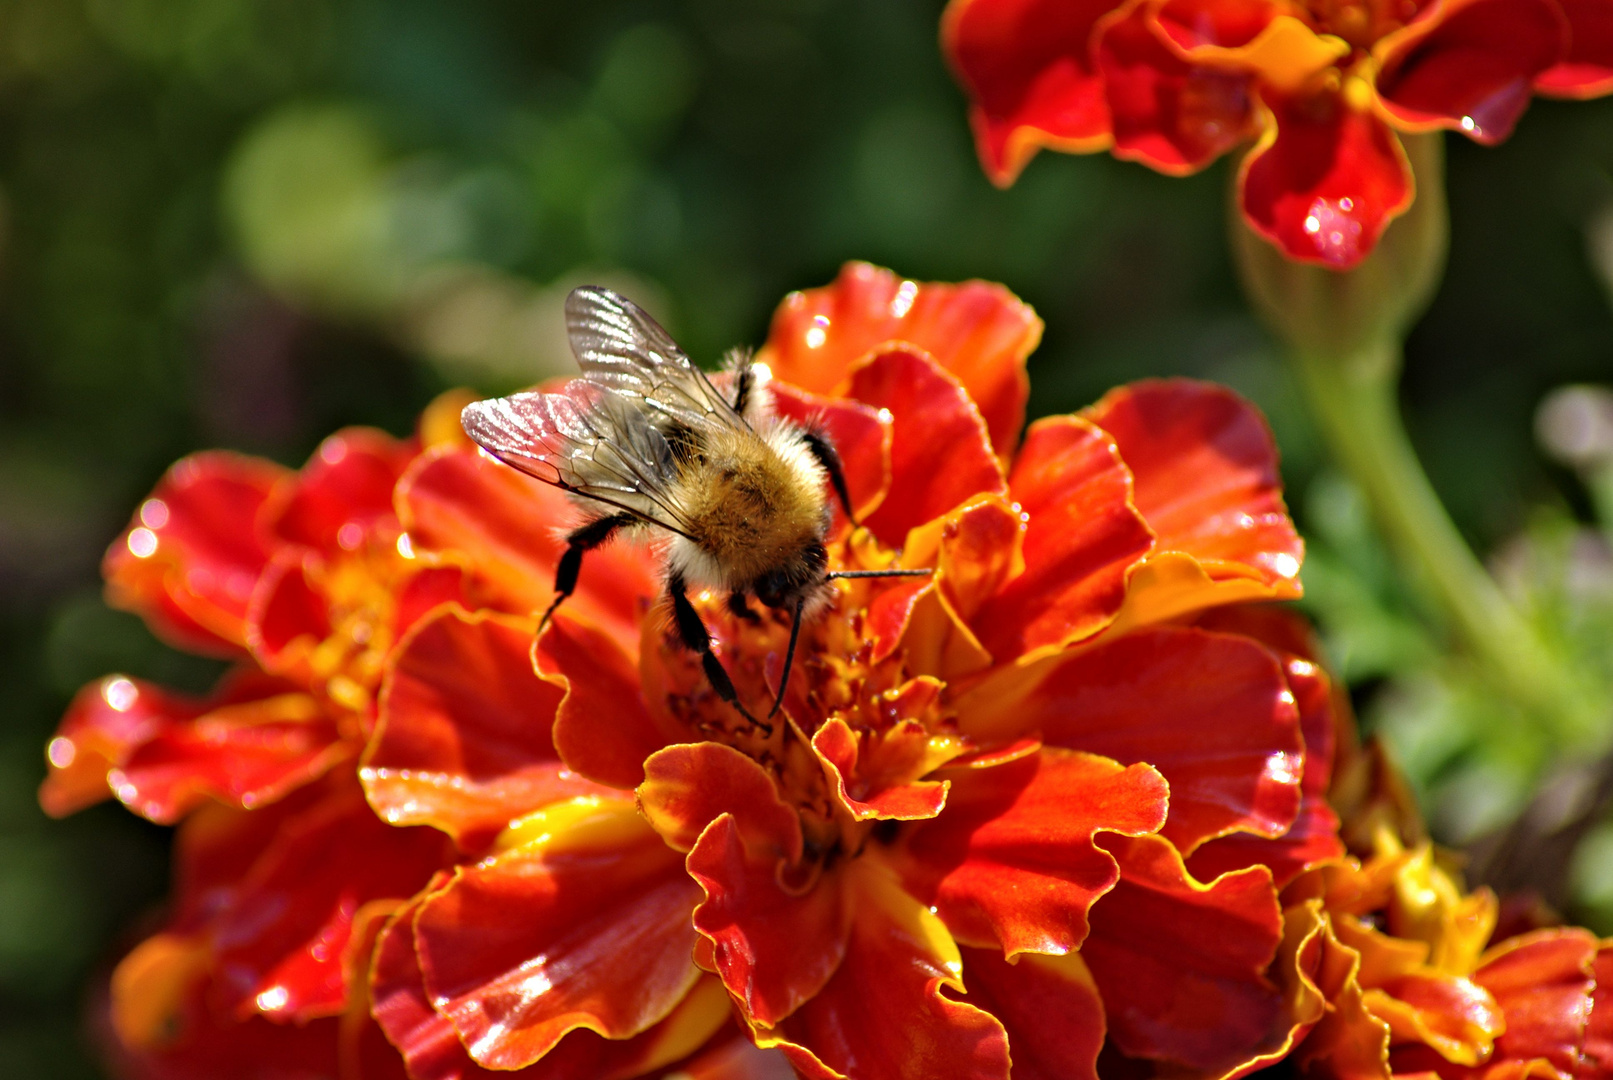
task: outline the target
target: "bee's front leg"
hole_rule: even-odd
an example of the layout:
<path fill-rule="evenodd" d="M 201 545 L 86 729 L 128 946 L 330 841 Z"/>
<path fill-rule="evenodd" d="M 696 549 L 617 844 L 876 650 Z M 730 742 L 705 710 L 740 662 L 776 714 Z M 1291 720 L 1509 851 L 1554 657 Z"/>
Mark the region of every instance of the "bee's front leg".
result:
<path fill-rule="evenodd" d="M 752 625 L 757 625 L 761 622 L 761 618 L 749 605 L 747 596 L 742 591 L 734 591 L 727 596 L 726 606 L 731 613 Z"/>
<path fill-rule="evenodd" d="M 687 595 L 685 582 L 681 575 L 674 573 L 668 580 L 668 590 L 672 605 L 675 624 L 680 638 L 684 645 L 700 657 L 703 670 L 713 689 L 721 699 L 736 709 L 743 717 L 768 735 L 772 733 L 772 727 L 756 719 L 740 704 L 736 690 L 728 674 L 712 650 L 709 632 Z"/>

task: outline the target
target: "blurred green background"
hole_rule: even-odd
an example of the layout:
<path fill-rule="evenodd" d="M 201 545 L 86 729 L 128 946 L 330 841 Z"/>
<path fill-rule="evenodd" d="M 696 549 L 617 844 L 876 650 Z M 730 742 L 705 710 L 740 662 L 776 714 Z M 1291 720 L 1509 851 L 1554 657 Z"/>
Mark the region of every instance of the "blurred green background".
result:
<path fill-rule="evenodd" d="M 0 818 L 0 1077 L 98 1076 L 79 1015 L 87 984 L 164 892 L 166 834 L 111 805 L 52 823 L 34 805 L 45 740 L 76 687 L 114 669 L 199 690 L 214 669 L 168 649 L 99 599 L 98 556 L 169 462 L 198 447 L 227 445 L 296 464 L 336 425 L 367 422 L 402 434 L 434 392 L 456 383 L 506 390 L 567 365 L 558 302 L 572 283 L 598 279 L 638 295 L 698 358 L 763 337 L 772 307 L 788 289 L 826 283 L 846 258 L 870 259 L 921 279 L 999 279 L 1035 305 L 1048 325 L 1033 364 L 1033 415 L 1074 409 L 1128 378 L 1178 372 L 1229 381 L 1267 408 L 1283 447 L 1292 505 L 1310 541 L 1309 600 L 1369 722 L 1384 727 L 1413 771 L 1441 837 L 1459 844 L 1509 819 L 1559 752 L 1488 702 L 1472 702 L 1369 531 L 1358 495 L 1324 463 L 1275 351 L 1240 300 L 1223 242 L 1227 163 L 1184 182 L 1100 157 L 1041 156 L 1010 192 L 994 191 L 976 167 L 963 105 L 937 51 L 937 0 L 688 0 L 570 4 L 477 0 L 0 0 Z M 1452 267 L 1434 308 L 1410 340 L 1404 398 L 1417 447 L 1462 528 L 1482 553 L 1501 552 L 1518 595 L 1593 667 L 1613 669 L 1613 569 L 1582 479 L 1537 450 L 1533 415 L 1543 395 L 1563 383 L 1613 383 L 1613 311 L 1596 256 L 1613 257 L 1613 102 L 1535 105 L 1510 143 L 1494 151 L 1451 140 Z M 1613 833 L 1596 833 L 1575 866 L 1575 914 L 1607 926 L 1613 910 Z"/>

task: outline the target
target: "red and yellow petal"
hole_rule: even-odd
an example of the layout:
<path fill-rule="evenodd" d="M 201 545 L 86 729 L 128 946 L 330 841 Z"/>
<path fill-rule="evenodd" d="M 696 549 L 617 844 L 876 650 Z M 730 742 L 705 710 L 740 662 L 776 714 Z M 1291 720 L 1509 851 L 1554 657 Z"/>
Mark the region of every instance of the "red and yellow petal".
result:
<path fill-rule="evenodd" d="M 1344 270 L 1356 265 L 1371 252 L 1388 224 L 1411 205 L 1415 183 L 1399 138 L 1372 110 L 1373 92 L 1359 76 L 1349 75 L 1341 91 L 1265 92 L 1265 134 L 1244 160 L 1239 174 L 1240 206 L 1247 224 L 1291 259 Z"/>
<path fill-rule="evenodd" d="M 431 1007 L 449 1019 L 473 1059 L 487 1069 L 519 1069 L 542 1059 L 574 1029 L 587 1028 L 611 1039 L 629 1039 L 667 1018 L 699 980 L 690 957 L 696 940 L 690 917 L 700 891 L 683 871 L 682 860 L 636 813 L 630 800 L 581 799 L 551 806 L 512 826 L 499 855 L 460 869 L 444 888 L 424 901 L 415 920 L 415 944 Z"/>
<path fill-rule="evenodd" d="M 534 673 L 531 657 L 534 622 L 490 613 L 471 615 L 450 607 L 419 626 L 394 653 L 381 698 L 379 725 L 363 758 L 360 774 L 371 807 L 393 825 L 430 825 L 451 835 L 462 851 L 479 852 L 513 819 L 553 802 L 608 790 L 566 770 L 551 740 L 551 730 L 563 690 Z"/>
<path fill-rule="evenodd" d="M 1041 339 L 1042 323 L 1033 310 L 1001 285 L 976 280 L 956 284 L 911 282 L 867 263 L 847 263 L 830 286 L 789 294 L 776 311 L 766 344 L 757 356 L 778 378 L 812 393 L 842 396 L 853 367 L 877 350 L 900 343 L 918 347 L 960 383 L 981 413 L 997 455 L 1008 456 L 1017 440 L 1028 393 L 1025 361 Z"/>
<path fill-rule="evenodd" d="M 1248 73 L 1191 63 L 1171 49 L 1157 23 L 1153 4 L 1134 4 L 1120 17 L 1106 21 L 1097 39 L 1097 63 L 1112 120 L 1114 156 L 1137 161 L 1168 175 L 1185 175 L 1198 171 L 1254 134 L 1257 117 Z"/>
<path fill-rule="evenodd" d="M 1299 810 L 1304 747 L 1295 703 L 1276 656 L 1247 638 L 1176 627 L 1159 627 L 1133 633 L 1077 653 L 1058 665 L 987 730 L 976 730 L 982 719 L 973 711 L 959 716 L 965 732 L 983 740 L 1012 734 L 998 725 L 1011 719 L 1020 731 L 1039 731 L 1046 744 L 1101 754 L 1124 764 L 1146 762 L 1158 769 L 1170 786 L 1170 813 L 1161 833 L 1185 853 L 1214 837 L 1240 832 L 1277 837 L 1292 825 Z"/>
<path fill-rule="evenodd" d="M 265 511 L 267 529 L 280 541 L 329 552 L 356 550 L 379 519 L 392 520 L 394 487 L 418 449 L 412 441 L 399 441 L 380 431 L 367 428 L 347 428 L 325 439 L 299 473 L 282 479 Z"/>
<path fill-rule="evenodd" d="M 844 720 L 833 716 L 814 733 L 811 744 L 839 807 L 855 820 L 916 820 L 938 816 L 947 801 L 948 780 L 918 780 L 964 749 L 958 740 L 932 736 L 922 723 L 912 719 L 900 721 L 885 731 L 853 730 Z M 939 683 L 931 679 L 925 686 L 939 688 Z"/>
<path fill-rule="evenodd" d="M 102 566 L 109 603 L 141 614 L 158 634 L 181 648 L 211 655 L 236 656 L 243 652 L 246 611 L 256 582 L 274 547 L 259 525 L 259 515 L 275 486 L 290 475 L 286 469 L 267 461 L 224 452 L 209 452 L 190 456 L 172 466 L 136 514 L 129 527 L 108 550 Z"/>
<path fill-rule="evenodd" d="M 877 857 L 863 857 L 845 867 L 847 905 L 855 912 L 844 959 L 826 986 L 777 1027 L 753 1029 L 759 1046 L 781 1048 L 801 1076 L 814 1080 L 878 1077 L 894 1080 L 1007 1080 L 1010 1048 L 1002 1025 L 986 1011 L 948 997 L 942 990 L 962 991 L 960 952 L 937 916 L 904 890 Z"/>
<path fill-rule="evenodd" d="M 1569 928 L 1537 931 L 1500 944 L 1486 954 L 1472 979 L 1491 993 L 1505 1016 L 1505 1032 L 1496 1039 L 1496 1058 L 1520 1062 L 1543 1061 L 1565 1078 L 1574 1076 L 1579 1066 L 1580 1051 L 1591 1015 L 1596 983 L 1593 974 L 1600 943 L 1587 931 Z"/>
<path fill-rule="evenodd" d="M 902 546 L 908 531 L 942 515 L 979 493 L 1004 494 L 1006 485 L 981 414 L 962 383 L 927 356 L 909 348 L 896 347 L 869 357 L 851 372 L 848 393 L 859 402 L 892 414 L 891 481 L 889 494 L 863 524 L 893 548 Z"/>
<path fill-rule="evenodd" d="M 143 681 L 112 675 L 79 691 L 47 753 L 50 771 L 39 793 L 45 811 L 59 817 L 114 795 L 137 813 L 159 823 L 173 823 L 210 798 L 241 807 L 263 806 L 317 777 L 350 752 L 341 742 L 336 724 L 316 700 L 275 679 L 251 672 L 228 677 L 208 700 L 187 699 Z"/>
<path fill-rule="evenodd" d="M 1008 476 L 1010 495 L 1027 517 L 1023 550 L 1024 570 L 983 603 L 971 621 L 984 645 L 1000 663 L 1038 648 L 1088 637 L 1114 618 L 1124 600 L 1126 570 L 1152 547 L 1153 535 L 1132 500 L 1132 475 L 1120 459 L 1112 438 L 1093 424 L 1076 417 L 1056 417 L 1033 424 Z"/>
<path fill-rule="evenodd" d="M 1097 1080 L 1097 1059 L 1107 1031 L 1102 998 L 1084 961 L 1075 953 L 1059 956 L 1023 954 L 1011 965 L 996 949 L 961 948 L 968 999 L 1003 1023 L 1011 1047 L 1013 1080 Z"/>
<path fill-rule="evenodd" d="M 1007 187 L 1042 146 L 1081 153 L 1109 146 L 1109 118 L 1102 80 L 1093 64 L 1091 40 L 1101 18 L 1122 5 L 1114 0 L 1083 0 L 1079 3 L 1057 3 L 1050 0 L 952 0 L 942 19 L 942 45 L 950 63 L 972 100 L 971 118 L 982 163 L 993 183 Z"/>
<path fill-rule="evenodd" d="M 839 457 L 853 508 L 860 519 L 867 516 L 886 496 L 891 484 L 891 420 L 876 409 L 861 403 L 814 394 L 784 383 L 775 382 L 771 386 L 777 414 L 802 425 L 811 426 L 829 436 Z M 837 522 L 844 522 L 843 510 L 835 499 L 833 506 Z"/>
<path fill-rule="evenodd" d="M 1477 141 L 1492 145 L 1507 138 L 1532 97 L 1535 81 L 1562 60 L 1569 42 L 1569 25 L 1557 0 L 1444 0 L 1438 16 L 1421 19 L 1379 43 L 1375 51 L 1380 67 L 1375 81 L 1380 102 L 1400 126 L 1415 129 L 1442 128 L 1461 131 Z"/>
<path fill-rule="evenodd" d="M 1536 91 L 1551 96 L 1569 98 L 1590 98 L 1613 92 L 1613 0 L 1556 0 L 1570 24 L 1570 40 L 1568 52 L 1559 62 L 1540 74 L 1535 81 Z"/>
<path fill-rule="evenodd" d="M 1022 952 L 1061 954 L 1078 948 L 1088 933 L 1088 909 L 1119 879 L 1115 861 L 1093 841 L 1100 830 L 1137 836 L 1158 829 L 1165 814 L 1167 789 L 1160 775 L 1147 765 L 1122 766 L 1101 756 L 1046 748 L 1038 753 L 986 768 L 943 770 L 953 785 L 943 814 L 914 827 L 906 839 L 900 864 L 907 888 L 937 912 L 955 938 L 972 946 L 996 946 L 1011 957 Z"/>
<path fill-rule="evenodd" d="M 1267 1039 L 1282 1015 L 1282 993 L 1265 977 L 1283 936 L 1283 919 L 1268 870 L 1258 866 L 1202 884 L 1190 877 L 1176 849 L 1161 836 L 1103 838 L 1103 846 L 1117 857 L 1122 872 L 1118 885 L 1094 905 L 1090 915 L 1092 931 L 1081 951 L 1103 995 L 1113 1043 L 1127 1055 L 1171 1062 L 1211 1072 L 1221 1072 L 1243 1061 L 1250 1047 L 1259 1046 Z"/>

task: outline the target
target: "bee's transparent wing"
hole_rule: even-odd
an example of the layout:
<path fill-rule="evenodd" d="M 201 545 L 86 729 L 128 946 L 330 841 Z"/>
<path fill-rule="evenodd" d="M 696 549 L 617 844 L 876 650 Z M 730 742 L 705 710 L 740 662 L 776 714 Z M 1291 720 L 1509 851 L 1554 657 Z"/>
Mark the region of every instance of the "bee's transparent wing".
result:
<path fill-rule="evenodd" d="M 583 497 L 627 511 L 647 522 L 676 533 L 688 535 L 688 521 L 672 495 L 672 483 L 678 472 L 669 444 L 633 402 L 581 379 L 570 382 L 558 393 L 527 392 L 471 403 L 462 411 L 462 425 L 469 436 L 492 455 L 528 475 Z"/>
<path fill-rule="evenodd" d="M 673 424 L 699 429 L 713 425 L 732 427 L 745 425 L 730 404 L 654 319 L 625 297 L 603 287 L 587 286 L 574 289 L 566 301 L 566 320 L 571 347 L 587 380 L 629 398 L 642 401 L 656 427 L 664 429 Z"/>

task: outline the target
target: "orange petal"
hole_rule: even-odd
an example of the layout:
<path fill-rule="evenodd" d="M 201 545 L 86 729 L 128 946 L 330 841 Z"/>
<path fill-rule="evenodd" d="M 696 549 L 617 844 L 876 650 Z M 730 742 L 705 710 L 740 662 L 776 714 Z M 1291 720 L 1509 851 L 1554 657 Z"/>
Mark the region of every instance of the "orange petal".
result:
<path fill-rule="evenodd" d="M 854 509 L 860 519 L 867 516 L 887 494 L 891 479 L 891 421 L 876 409 L 860 403 L 810 393 L 784 383 L 775 382 L 770 385 L 778 415 L 827 434 L 836 449 Z M 831 501 L 837 523 L 844 523 L 842 509 L 837 499 Z"/>
<path fill-rule="evenodd" d="M 1175 849 L 1161 836 L 1103 838 L 1103 846 L 1118 859 L 1122 874 L 1118 885 L 1091 908 L 1091 932 L 1081 950 L 1103 994 L 1114 1044 L 1129 1056 L 1164 1060 L 1216 1073 L 1238 1062 L 1267 1038 L 1281 1016 L 1282 994 L 1264 975 L 1283 937 L 1283 920 L 1269 872 L 1259 866 L 1203 884 L 1191 878 Z"/>
<path fill-rule="evenodd" d="M 578 519 L 562 492 L 477 453 L 444 447 L 421 456 L 400 481 L 396 496 L 399 515 L 417 554 L 466 566 L 498 599 L 497 606 L 522 615 L 547 607 L 552 598 L 556 569 L 564 546 L 560 534 Z M 597 623 L 630 652 L 637 649 L 639 623 L 660 587 L 657 562 L 644 547 L 618 540 L 590 553 L 584 560 L 577 591 L 562 608 Z"/>
<path fill-rule="evenodd" d="M 1295 705 L 1278 661 L 1268 650 L 1245 638 L 1182 628 L 1162 627 L 1137 632 L 1073 655 L 1053 670 L 1015 711 L 1025 730 L 1039 730 L 1046 743 L 1104 755 L 1122 763 L 1148 762 L 1161 772 L 1170 786 L 1170 813 L 1161 833 L 1186 853 L 1211 838 L 1242 830 L 1273 838 L 1291 827 L 1299 810 L 1304 748 Z"/>
<path fill-rule="evenodd" d="M 549 735 L 563 690 L 534 673 L 531 658 L 533 623 L 512 617 L 447 609 L 420 625 L 394 652 L 380 704 L 379 723 L 359 771 L 370 804 L 381 817 L 395 825 L 430 825 L 450 834 L 463 851 L 479 852 L 513 819 L 552 802 L 607 790 L 564 769 Z"/>
<path fill-rule="evenodd" d="M 1031 309 L 1001 285 L 980 281 L 951 284 L 906 282 L 889 271 L 861 262 L 846 263 L 835 282 L 827 287 L 789 294 L 775 312 L 767 343 L 757 356 L 781 379 L 816 394 L 841 394 L 853 367 L 876 350 L 901 342 L 919 348 L 959 381 L 981 413 L 997 454 L 1007 456 L 1017 439 L 1029 390 L 1024 362 L 1040 341 L 1042 322 Z"/>
<path fill-rule="evenodd" d="M 1304 549 L 1284 506 L 1275 441 L 1258 410 L 1228 389 L 1190 380 L 1145 380 L 1114 390 L 1081 414 L 1113 437 L 1122 460 L 1134 476 L 1134 505 L 1158 538 L 1154 551 L 1188 553 L 1214 578 L 1252 578 L 1271 589 L 1273 597 L 1292 598 L 1298 595 L 1297 577 Z"/>
<path fill-rule="evenodd" d="M 533 821 L 514 840 L 531 833 L 534 837 L 476 865 L 459 868 L 447 887 L 424 901 L 415 922 L 415 944 L 431 1007 L 451 1021 L 474 1061 L 490 1069 L 516 1069 L 542 1059 L 572 1030 L 586 1027 L 610 1039 L 626 1039 L 665 1019 L 694 986 L 700 976 L 690 959 L 696 936 L 689 919 L 700 890 L 684 874 L 680 859 L 636 814 L 630 801 L 581 801 L 577 815 L 550 814 L 557 822 Z"/>
<path fill-rule="evenodd" d="M 864 524 L 891 546 L 900 546 L 910 530 L 943 515 L 978 493 L 1005 494 L 1006 485 L 979 412 L 960 382 L 922 353 L 898 346 L 868 358 L 851 372 L 850 395 L 869 406 L 889 411 L 892 417 L 891 482 L 890 492 Z"/>
<path fill-rule="evenodd" d="M 268 530 L 279 540 L 328 552 L 356 549 L 361 538 L 380 519 L 392 519 L 394 486 L 418 450 L 412 441 L 399 441 L 381 431 L 367 428 L 347 428 L 325 439 L 300 472 L 281 481 L 264 513 Z"/>
<path fill-rule="evenodd" d="M 670 746 L 655 753 L 643 764 L 644 780 L 637 792 L 638 803 L 646 819 L 676 851 L 690 851 L 709 824 L 725 813 L 736 814 L 742 838 L 748 845 L 776 845 L 776 857 L 793 863 L 802 857 L 803 839 L 797 812 L 781 799 L 772 777 L 752 759 L 724 744 L 707 742 Z"/>
<path fill-rule="evenodd" d="M 953 784 L 944 813 L 918 825 L 908 835 L 902 867 L 908 889 L 936 910 L 956 938 L 975 946 L 997 945 L 1011 957 L 1022 952 L 1063 954 L 1080 946 L 1088 931 L 1088 908 L 1119 878 L 1114 859 L 1093 842 L 1098 831 L 1138 835 L 1158 829 L 1164 815 L 1167 790 L 1160 776 L 1146 764 L 1125 768 L 1101 756 L 1046 748 L 1039 753 L 987 768 L 944 770 Z"/>
<path fill-rule="evenodd" d="M 1479 1064 L 1489 1057 L 1496 1037 L 1506 1026 L 1495 1000 L 1488 992 L 1466 977 L 1419 973 L 1396 978 L 1366 991 L 1363 1001 L 1376 1017 L 1389 1025 L 1393 1043 L 1418 1042 L 1436 1049 L 1447 1061 L 1468 1065 Z"/>
<path fill-rule="evenodd" d="M 918 721 L 908 719 L 883 732 L 867 731 L 854 732 L 844 720 L 833 716 L 814 733 L 811 744 L 839 806 L 855 820 L 914 820 L 936 817 L 945 805 L 949 782 L 915 780 L 938 765 L 929 731 Z M 941 756 L 942 761 L 962 750 L 960 746 Z"/>
<path fill-rule="evenodd" d="M 963 948 L 964 976 L 969 1001 L 997 1018 L 1005 1026 L 1012 1058 L 1013 1080 L 1097 1080 L 1096 1061 L 1107 1030 L 1101 997 L 1084 961 L 1075 953 L 1062 956 L 1023 955 L 1011 965 L 994 949 Z"/>
<path fill-rule="evenodd" d="M 1597 939 L 1586 930 L 1568 928 L 1537 931 L 1504 942 L 1487 951 L 1472 979 L 1492 994 L 1505 1016 L 1505 1032 L 1496 1041 L 1496 1059 L 1524 1062 L 1542 1060 L 1564 1077 L 1572 1077 L 1579 1066 L 1580 1051 L 1590 1017 L 1596 983 L 1592 973 L 1600 949 Z"/>
<path fill-rule="evenodd" d="M 1015 461 L 1009 479 L 1010 494 L 1027 518 L 1024 543 L 1024 572 L 1006 584 L 978 610 L 973 621 L 983 643 L 1001 662 L 1039 647 L 1060 644 L 1090 635 L 1114 618 L 1125 596 L 1125 570 L 1151 548 L 1153 536 L 1132 502 L 1132 480 L 1108 434 L 1078 417 L 1056 417 L 1033 424 Z"/>
<path fill-rule="evenodd" d="M 825 987 L 775 1029 L 755 1029 L 758 1045 L 782 1049 L 801 1076 L 816 1080 L 873 1077 L 891 1080 L 1007 1080 L 1009 1065 L 1007 1037 L 1000 1022 L 986 1012 L 942 995 L 943 988 L 961 991 L 961 955 L 937 917 L 901 888 L 877 858 L 866 854 L 846 865 L 847 905 L 854 913 L 844 961 Z"/>
<path fill-rule="evenodd" d="M 1600 1080 L 1613 1075 L 1613 945 L 1605 941 L 1599 945 L 1592 968 L 1595 985 L 1592 997 L 1592 1010 L 1588 1021 L 1582 1048 L 1582 1066 L 1575 1076 L 1581 1080 Z"/>
<path fill-rule="evenodd" d="M 212 655 L 235 656 L 243 651 L 247 602 L 274 546 L 258 526 L 258 516 L 275 485 L 291 474 L 268 461 L 222 452 L 210 452 L 190 456 L 173 465 L 138 511 L 130 525 L 108 550 L 102 566 L 109 602 L 142 615 L 156 632 L 179 648 Z"/>
<path fill-rule="evenodd" d="M 1087 0 L 1074 4 L 1037 0 L 951 0 L 942 19 L 942 44 L 948 60 L 973 101 L 970 117 L 982 163 L 993 183 L 1007 187 L 1042 146 L 1079 153 L 1103 149 L 1109 144 L 1109 119 L 1102 80 L 1092 63 L 1092 37 L 1103 16 L 1119 5 L 1113 0 Z"/>

